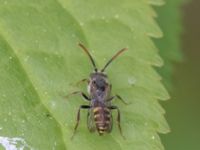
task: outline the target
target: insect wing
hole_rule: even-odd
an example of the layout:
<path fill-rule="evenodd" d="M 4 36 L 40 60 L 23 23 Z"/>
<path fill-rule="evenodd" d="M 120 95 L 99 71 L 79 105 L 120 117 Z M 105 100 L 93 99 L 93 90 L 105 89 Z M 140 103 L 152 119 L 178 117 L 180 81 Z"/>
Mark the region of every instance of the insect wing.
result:
<path fill-rule="evenodd" d="M 90 132 L 95 132 L 96 128 L 96 125 L 94 119 L 94 115 L 91 111 L 91 110 L 88 111 L 87 120 L 87 125 Z"/>
<path fill-rule="evenodd" d="M 110 117 L 109 127 L 107 131 L 109 134 L 112 130 L 113 124 L 113 120 L 112 113 Z"/>

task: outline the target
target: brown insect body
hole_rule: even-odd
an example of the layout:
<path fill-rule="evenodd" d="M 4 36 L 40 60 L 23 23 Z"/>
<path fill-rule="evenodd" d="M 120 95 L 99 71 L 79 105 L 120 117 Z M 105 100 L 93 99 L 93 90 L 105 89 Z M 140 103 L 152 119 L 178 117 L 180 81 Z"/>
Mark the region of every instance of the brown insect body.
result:
<path fill-rule="evenodd" d="M 89 130 L 94 132 L 95 128 L 96 128 L 99 134 L 100 135 L 101 135 L 107 132 L 107 133 L 111 132 L 112 128 L 112 117 L 111 110 L 107 108 L 112 105 L 110 101 L 106 101 L 108 100 L 110 96 L 111 86 L 108 82 L 107 77 L 108 76 L 103 73 L 99 72 L 95 73 L 92 73 L 90 76 L 90 81 L 88 87 L 88 91 L 91 97 L 91 104 L 90 102 L 91 110 L 89 110 L 88 118 L 90 114 L 91 115 L 94 117 L 89 119 L 93 119 L 95 123 L 95 127 L 94 125 L 92 131 L 91 129 L 90 123 L 88 126 Z"/>
<path fill-rule="evenodd" d="M 115 98 L 117 98 L 121 100 L 121 101 L 125 103 L 122 98 L 118 95 L 112 96 L 110 95 L 111 91 L 111 85 L 108 80 L 108 78 L 104 71 L 111 62 L 119 55 L 124 51 L 128 49 L 125 48 L 116 53 L 107 63 L 104 67 L 103 69 L 99 70 L 97 69 L 94 61 L 88 50 L 81 44 L 78 45 L 86 52 L 90 59 L 94 68 L 94 73 L 90 73 L 90 79 L 84 79 L 80 81 L 88 81 L 88 90 L 89 96 L 80 91 L 73 92 L 72 94 L 81 94 L 84 98 L 90 102 L 90 104 L 88 105 L 81 105 L 79 108 L 77 116 L 77 121 L 74 130 L 73 137 L 77 128 L 79 124 L 80 118 L 80 110 L 83 109 L 88 109 L 88 111 L 87 122 L 89 131 L 93 132 L 97 130 L 99 134 L 100 135 L 111 132 L 113 123 L 112 118 L 112 114 L 111 110 L 112 110 L 116 109 L 118 113 L 117 117 L 118 127 L 122 136 L 122 132 L 120 122 L 120 111 L 118 107 L 116 106 L 111 105 L 111 101 Z"/>

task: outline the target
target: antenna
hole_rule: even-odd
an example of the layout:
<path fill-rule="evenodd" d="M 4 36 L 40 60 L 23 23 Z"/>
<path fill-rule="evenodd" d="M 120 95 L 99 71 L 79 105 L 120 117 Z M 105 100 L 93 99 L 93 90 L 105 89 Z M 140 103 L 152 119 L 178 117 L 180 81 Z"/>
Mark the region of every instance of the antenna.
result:
<path fill-rule="evenodd" d="M 128 48 L 124 48 L 119 51 L 109 60 L 101 71 L 102 72 L 106 71 L 105 70 L 112 61 L 123 52 L 126 50 L 128 50 Z"/>
<path fill-rule="evenodd" d="M 88 50 L 83 44 L 79 43 L 78 45 L 84 50 L 89 57 L 91 61 L 94 68 L 94 71 L 97 72 L 98 70 L 94 61 L 94 60 Z"/>

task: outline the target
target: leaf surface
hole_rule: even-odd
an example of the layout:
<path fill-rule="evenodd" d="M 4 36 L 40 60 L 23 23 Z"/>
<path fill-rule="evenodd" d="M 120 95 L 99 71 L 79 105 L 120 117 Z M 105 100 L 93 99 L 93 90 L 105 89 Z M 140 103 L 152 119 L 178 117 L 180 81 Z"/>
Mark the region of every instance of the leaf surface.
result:
<path fill-rule="evenodd" d="M 10 0 L 1 1 L 0 10 L 0 55 L 1 59 L 0 92 L 1 97 L 0 102 L 0 110 L 1 114 L 0 127 L 0 136 L 12 138 L 17 137 L 21 139 L 21 147 L 24 145 L 29 148 L 38 149 L 69 149 L 84 150 L 102 149 L 153 150 L 162 150 L 163 148 L 157 133 L 166 133 L 169 129 L 167 124 L 163 116 L 164 112 L 157 99 L 164 100 L 169 98 L 168 94 L 160 81 L 160 77 L 153 67 L 156 66 L 161 66 L 163 62 L 159 55 L 155 46 L 150 37 L 160 37 L 162 34 L 154 20 L 155 12 L 149 4 L 156 4 L 160 5 L 164 1 L 154 0 L 149 1 L 113 0 L 109 1 L 103 0 L 94 1 L 90 0 L 84 1 L 47 0 L 41 1 L 27 0 L 17 1 Z M 79 87 L 75 86 L 76 82 L 88 76 L 92 71 L 92 67 L 86 55 L 76 44 L 80 41 L 89 48 L 92 55 L 96 61 L 98 68 L 103 67 L 106 62 L 121 48 L 128 47 L 129 49 L 107 68 L 107 73 L 113 86 L 113 94 L 117 93 L 132 104 L 127 106 L 117 101 L 112 102 L 120 108 L 122 118 L 121 123 L 126 141 L 121 137 L 117 128 L 116 117 L 116 112 L 113 111 L 114 116 L 114 127 L 112 133 L 102 137 L 95 134 L 91 134 L 87 129 L 86 120 L 87 112 L 82 110 L 80 125 L 74 139 L 70 140 L 74 129 L 76 115 L 79 105 L 88 103 L 81 100 L 78 95 L 66 100 L 62 96 L 74 91 L 79 90 L 86 91 L 86 84 Z"/>

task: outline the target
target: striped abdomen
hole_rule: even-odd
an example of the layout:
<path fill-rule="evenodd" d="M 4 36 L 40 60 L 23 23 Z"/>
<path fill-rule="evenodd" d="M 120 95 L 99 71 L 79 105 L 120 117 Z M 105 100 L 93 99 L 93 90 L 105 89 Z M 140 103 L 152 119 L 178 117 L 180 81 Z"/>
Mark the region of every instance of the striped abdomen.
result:
<path fill-rule="evenodd" d="M 94 109 L 93 107 L 94 119 L 96 126 L 96 128 L 99 134 L 99 135 L 103 135 L 102 134 L 110 132 L 112 129 L 112 118 L 111 111 L 106 107 L 95 107 Z"/>

